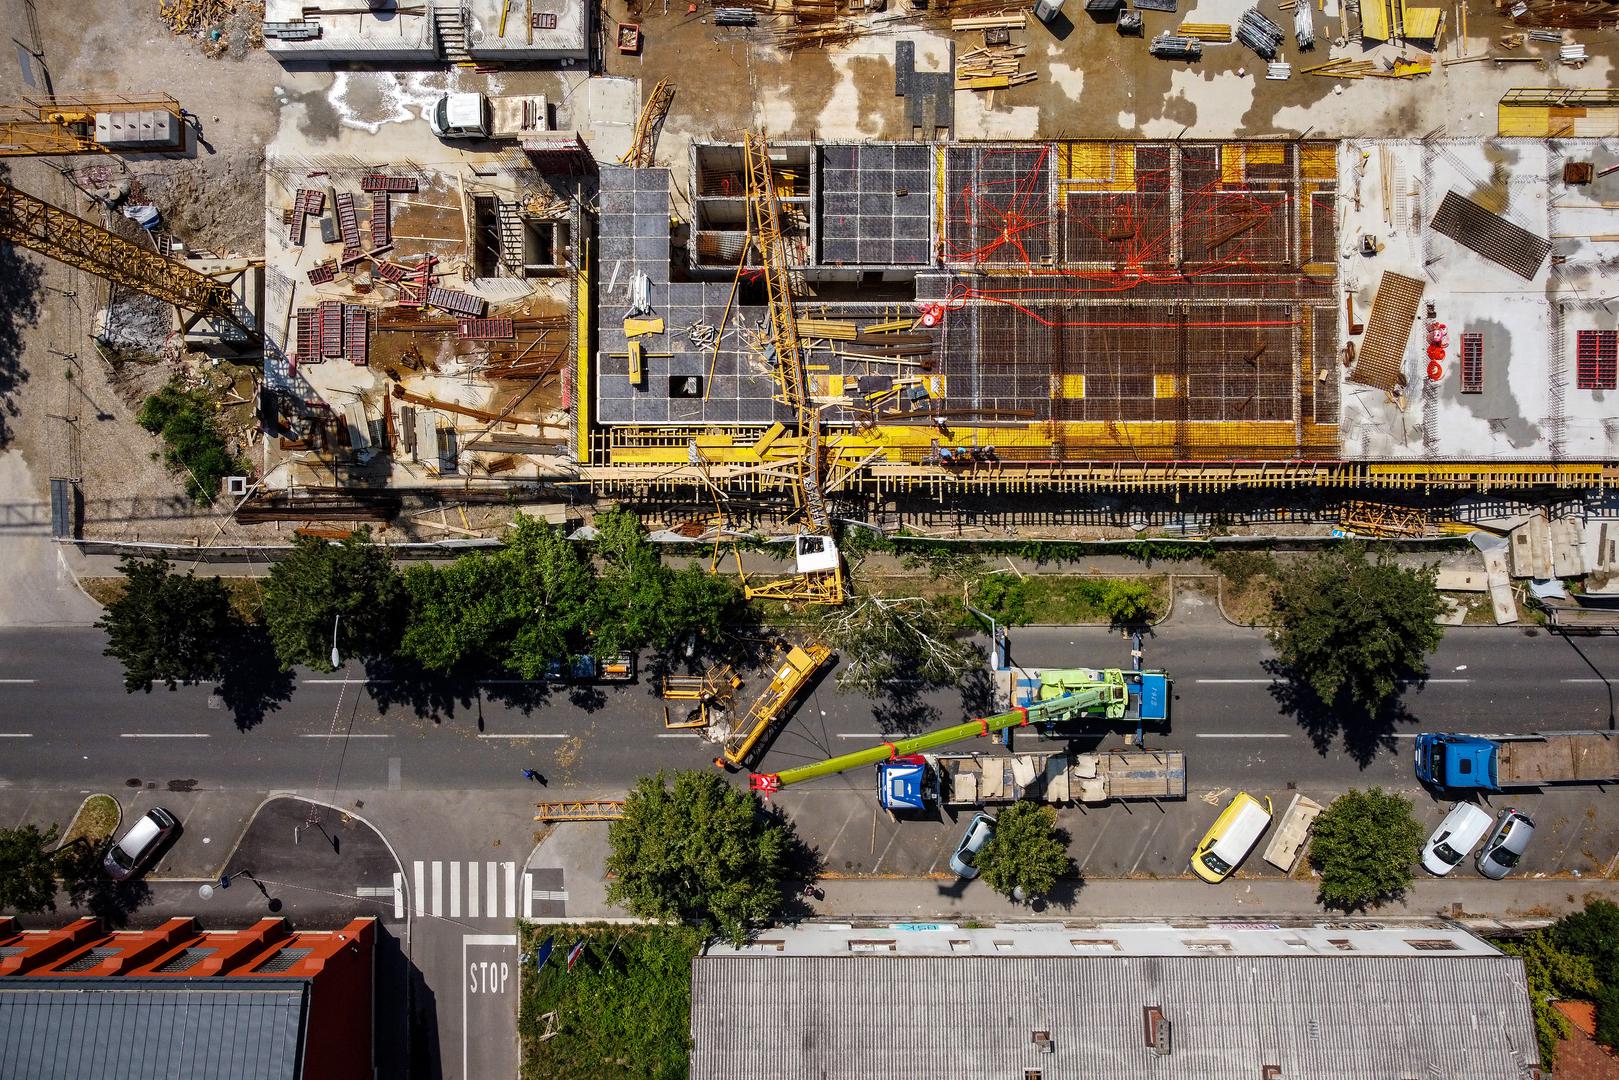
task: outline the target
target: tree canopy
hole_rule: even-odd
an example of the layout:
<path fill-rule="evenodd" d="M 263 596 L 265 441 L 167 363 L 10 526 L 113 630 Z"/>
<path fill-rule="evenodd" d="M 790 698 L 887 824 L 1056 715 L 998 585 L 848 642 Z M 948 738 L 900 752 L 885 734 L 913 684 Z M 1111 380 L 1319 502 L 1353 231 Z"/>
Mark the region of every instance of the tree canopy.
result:
<path fill-rule="evenodd" d="M 16 828 L 0 829 L 0 912 L 31 914 L 55 910 L 57 856 L 52 850 L 57 838 L 55 826 L 43 831 L 31 823 Z"/>
<path fill-rule="evenodd" d="M 782 887 L 798 844 L 791 828 L 781 819 L 768 816 L 755 795 L 735 789 L 716 773 L 688 771 L 661 773 L 641 778 L 626 798 L 623 817 L 609 825 L 608 900 L 624 906 L 641 918 L 683 921 L 740 944 L 752 930 L 771 921 L 783 905 Z"/>
<path fill-rule="evenodd" d="M 595 546 L 603 567 L 598 578 L 584 550 L 553 525 L 519 515 L 501 551 L 465 554 L 447 567 L 415 566 L 403 578 L 410 608 L 400 651 L 431 670 L 445 671 L 468 663 L 498 665 L 529 679 L 541 676 L 550 662 L 577 653 L 611 654 L 650 645 L 665 649 L 687 634 L 715 640 L 738 615 L 742 600 L 735 583 L 692 566 L 676 572 L 667 567 L 637 517 L 615 510 L 598 515 Z"/>
<path fill-rule="evenodd" d="M 1008 806 L 998 814 L 994 835 L 975 859 L 982 880 L 1011 899 L 1020 889 L 1022 898 L 1029 899 L 1049 895 L 1059 878 L 1074 872 L 1074 862 L 1067 852 L 1066 842 L 1056 827 L 1056 811 L 1052 806 L 1030 801 L 1017 801 Z"/>
<path fill-rule="evenodd" d="M 885 693 L 885 685 L 907 680 L 928 687 L 960 686 L 983 666 L 983 654 L 977 646 L 954 636 L 957 628 L 935 603 L 919 597 L 893 598 L 856 594 L 841 608 L 823 610 L 818 617 L 818 633 L 838 651 L 842 659 L 837 680 L 840 687 L 875 697 Z"/>
<path fill-rule="evenodd" d="M 142 559 L 124 556 L 120 567 L 125 579 L 123 592 L 109 605 L 97 625 L 109 635 L 104 655 L 118 659 L 123 666 L 125 691 L 151 691 L 154 683 L 164 683 L 169 689 L 219 678 L 223 654 L 239 625 L 224 586 L 218 577 L 198 578 L 193 573 L 173 574 L 168 560 L 161 556 Z"/>
<path fill-rule="evenodd" d="M 338 544 L 306 535 L 296 538 L 292 552 L 271 567 L 264 596 L 265 623 L 278 658 L 284 666 L 303 665 L 322 671 L 332 670 L 330 659 L 335 628 L 339 657 L 365 659 L 389 656 L 396 647 L 404 589 L 387 550 L 371 542 L 369 530 L 363 528 Z"/>
<path fill-rule="evenodd" d="M 1414 818 L 1410 800 L 1377 787 L 1365 790 L 1353 789 L 1338 798 L 1316 818 L 1311 834 L 1309 853 L 1310 864 L 1320 875 L 1319 899 L 1325 906 L 1346 910 L 1358 909 L 1396 899 L 1409 887 L 1424 839 L 1424 829 Z"/>
<path fill-rule="evenodd" d="M 1426 672 L 1426 656 L 1437 647 L 1444 630 L 1436 621 L 1443 610 L 1434 568 L 1411 569 L 1395 565 L 1386 554 L 1370 560 L 1364 546 L 1353 543 L 1293 564 L 1279 582 L 1274 599 L 1277 624 L 1270 637 L 1283 666 L 1325 705 L 1347 705 L 1371 714 L 1388 702 L 1405 682 Z"/>
<path fill-rule="evenodd" d="M 210 504 L 217 495 L 224 477 L 247 470 L 231 454 L 217 424 L 217 405 L 203 389 L 188 389 L 176 378 L 145 400 L 137 415 L 137 421 L 142 427 L 163 439 L 165 445 L 164 460 L 169 467 L 183 474 L 187 491 L 197 503 Z"/>
<path fill-rule="evenodd" d="M 1536 930 L 1520 938 L 1496 941 L 1501 949 L 1524 960 L 1541 1059 L 1542 1074 L 1550 1074 L 1555 1066 L 1558 1040 L 1573 1034 L 1568 1020 L 1550 1002 L 1570 998 L 1596 1004 L 1596 1040 L 1610 1047 L 1619 1047 L 1619 907 L 1606 900 L 1590 900 L 1583 910 L 1563 917 L 1550 927 Z"/>

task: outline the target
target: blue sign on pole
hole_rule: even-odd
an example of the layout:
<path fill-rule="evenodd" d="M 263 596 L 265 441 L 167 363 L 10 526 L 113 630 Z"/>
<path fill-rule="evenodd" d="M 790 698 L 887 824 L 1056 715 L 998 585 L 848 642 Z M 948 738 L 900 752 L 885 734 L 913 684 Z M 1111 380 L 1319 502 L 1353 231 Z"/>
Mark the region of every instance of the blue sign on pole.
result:
<path fill-rule="evenodd" d="M 536 970 L 542 970 L 550 955 L 553 949 L 554 941 L 554 935 L 547 938 L 540 947 L 536 956 Z"/>

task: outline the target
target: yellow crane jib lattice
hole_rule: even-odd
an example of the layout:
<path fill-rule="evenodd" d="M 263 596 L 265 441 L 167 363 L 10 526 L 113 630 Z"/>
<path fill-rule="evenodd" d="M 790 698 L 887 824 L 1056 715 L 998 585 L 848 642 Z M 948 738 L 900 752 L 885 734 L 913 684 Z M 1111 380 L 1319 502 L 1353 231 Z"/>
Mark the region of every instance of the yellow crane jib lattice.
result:
<path fill-rule="evenodd" d="M 7 241 L 200 315 L 223 317 L 240 326 L 233 311 L 233 295 L 229 286 L 180 262 L 133 243 L 93 223 L 47 203 L 0 181 L 0 240 Z"/>

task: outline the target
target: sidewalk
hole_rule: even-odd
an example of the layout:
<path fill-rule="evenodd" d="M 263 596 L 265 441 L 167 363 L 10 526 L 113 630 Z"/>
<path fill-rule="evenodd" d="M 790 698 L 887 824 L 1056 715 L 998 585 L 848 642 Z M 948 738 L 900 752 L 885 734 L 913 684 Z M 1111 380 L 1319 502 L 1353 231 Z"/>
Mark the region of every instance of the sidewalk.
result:
<path fill-rule="evenodd" d="M 1142 879 L 1096 879 L 1064 884 L 1054 902 L 1038 906 L 1011 902 L 982 883 L 950 878 L 826 878 L 817 883 L 825 897 L 808 905 L 807 917 L 879 922 L 924 920 L 1049 921 L 1098 919 L 1299 916 L 1342 918 L 1318 905 L 1313 881 L 1237 878 L 1215 887 L 1190 878 Z M 1481 878 L 1433 879 L 1420 871 L 1405 900 L 1369 911 L 1362 917 L 1435 916 L 1504 921 L 1555 917 L 1581 908 L 1589 897 L 1619 901 L 1619 882 L 1597 878 L 1513 879 L 1496 883 Z M 627 912 L 604 901 L 603 868 L 607 850 L 607 823 L 571 823 L 554 826 L 537 847 L 529 865 L 562 868 L 567 884 L 566 919 L 625 919 Z"/>

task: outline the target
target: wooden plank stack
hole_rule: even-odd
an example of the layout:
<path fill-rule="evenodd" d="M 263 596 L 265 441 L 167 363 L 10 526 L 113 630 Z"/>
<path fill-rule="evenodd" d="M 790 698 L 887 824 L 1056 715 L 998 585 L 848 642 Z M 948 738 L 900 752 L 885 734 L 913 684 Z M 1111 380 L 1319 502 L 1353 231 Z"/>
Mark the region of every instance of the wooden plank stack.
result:
<path fill-rule="evenodd" d="M 1224 23 L 1196 23 L 1188 21 L 1182 23 L 1175 32 L 1182 37 L 1192 38 L 1209 43 L 1231 43 L 1232 25 Z"/>
<path fill-rule="evenodd" d="M 991 90 L 1020 85 L 1034 81 L 1037 77 L 1035 72 L 1020 71 L 1021 61 L 1028 49 L 1025 45 L 974 48 L 958 57 L 956 66 L 955 90 Z"/>

